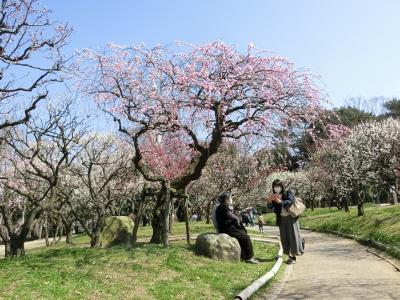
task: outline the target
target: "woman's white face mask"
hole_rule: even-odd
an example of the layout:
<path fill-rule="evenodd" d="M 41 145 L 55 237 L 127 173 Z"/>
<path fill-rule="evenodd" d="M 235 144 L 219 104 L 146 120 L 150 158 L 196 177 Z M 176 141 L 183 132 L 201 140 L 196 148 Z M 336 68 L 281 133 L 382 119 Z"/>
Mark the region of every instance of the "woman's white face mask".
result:
<path fill-rule="evenodd" d="M 274 192 L 277 193 L 281 193 L 282 192 L 282 188 L 279 186 L 277 186 L 273 188 Z"/>

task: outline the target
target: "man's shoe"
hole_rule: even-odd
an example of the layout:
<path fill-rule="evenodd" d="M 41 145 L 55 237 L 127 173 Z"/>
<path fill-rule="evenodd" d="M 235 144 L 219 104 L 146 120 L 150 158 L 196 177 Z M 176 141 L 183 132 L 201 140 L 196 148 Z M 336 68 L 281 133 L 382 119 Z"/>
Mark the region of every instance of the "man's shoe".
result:
<path fill-rule="evenodd" d="M 254 264 L 258 264 L 259 262 L 259 261 L 253 258 L 246 260 L 246 263 Z"/>

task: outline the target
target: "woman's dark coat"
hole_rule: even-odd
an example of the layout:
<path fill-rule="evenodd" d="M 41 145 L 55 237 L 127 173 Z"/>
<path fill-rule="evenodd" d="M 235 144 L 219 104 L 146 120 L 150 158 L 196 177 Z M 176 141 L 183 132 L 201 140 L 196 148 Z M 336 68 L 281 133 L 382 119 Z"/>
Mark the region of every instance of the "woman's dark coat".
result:
<path fill-rule="evenodd" d="M 281 202 L 279 204 L 275 202 L 269 203 L 267 204 L 268 208 L 273 208 L 274 212 L 276 215 L 276 223 L 279 227 L 280 224 L 281 214 L 282 209 L 288 209 L 294 203 L 295 199 L 293 194 L 289 191 L 284 191 L 282 195 Z"/>

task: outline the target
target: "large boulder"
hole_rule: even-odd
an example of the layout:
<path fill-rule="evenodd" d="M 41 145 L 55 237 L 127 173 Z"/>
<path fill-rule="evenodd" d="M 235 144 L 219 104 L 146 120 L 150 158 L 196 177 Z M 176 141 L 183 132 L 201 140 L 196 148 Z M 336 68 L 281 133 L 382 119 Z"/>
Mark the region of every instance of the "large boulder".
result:
<path fill-rule="evenodd" d="M 202 255 L 218 260 L 231 261 L 236 262 L 240 261 L 241 255 L 241 250 L 238 240 L 226 234 L 216 234 L 206 233 L 198 235 L 195 246 L 198 254 Z"/>
<path fill-rule="evenodd" d="M 106 218 L 104 226 L 101 235 L 101 247 L 105 248 L 117 245 L 128 245 L 133 231 L 134 224 L 133 220 L 129 217 L 125 216 L 114 216 Z"/>

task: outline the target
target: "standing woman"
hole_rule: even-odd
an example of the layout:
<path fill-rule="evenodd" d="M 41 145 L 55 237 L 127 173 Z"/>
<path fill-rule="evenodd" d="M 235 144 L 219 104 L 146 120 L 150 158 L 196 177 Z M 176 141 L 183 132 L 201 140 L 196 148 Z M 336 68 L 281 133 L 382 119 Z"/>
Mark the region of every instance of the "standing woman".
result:
<path fill-rule="evenodd" d="M 303 254 L 304 250 L 302 240 L 300 236 L 300 227 L 298 221 L 298 217 L 294 218 L 289 214 L 288 209 L 294 202 L 294 196 L 290 191 L 286 191 L 284 186 L 281 180 L 275 179 L 272 185 L 273 194 L 269 195 L 267 199 L 268 203 L 268 207 L 273 208 L 276 215 L 276 222 L 279 227 L 281 241 L 284 254 L 290 256 L 286 262 L 288 264 L 292 264 L 296 262 L 296 256 Z"/>

